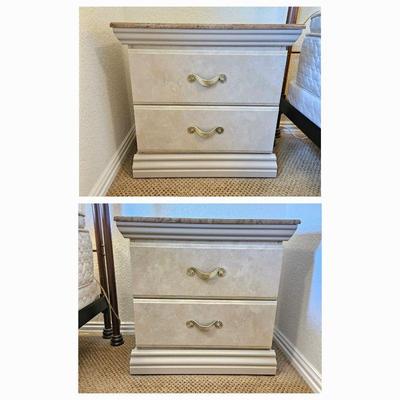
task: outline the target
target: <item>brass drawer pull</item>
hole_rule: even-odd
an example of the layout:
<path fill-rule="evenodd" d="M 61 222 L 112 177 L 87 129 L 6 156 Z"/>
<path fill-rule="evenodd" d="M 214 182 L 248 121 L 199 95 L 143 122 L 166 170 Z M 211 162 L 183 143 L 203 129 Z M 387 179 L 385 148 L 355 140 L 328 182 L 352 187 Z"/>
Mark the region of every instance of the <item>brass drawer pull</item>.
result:
<path fill-rule="evenodd" d="M 189 82 L 196 82 L 196 81 L 201 85 L 205 87 L 210 87 L 214 85 L 218 82 L 224 83 L 227 79 L 226 75 L 222 74 L 220 74 L 210 79 L 206 79 L 202 78 L 198 75 L 193 73 L 190 73 L 187 78 Z"/>
<path fill-rule="evenodd" d="M 193 328 L 195 325 L 198 329 L 203 330 L 208 330 L 213 327 L 220 329 L 223 327 L 223 323 L 221 321 L 217 320 L 215 320 L 207 324 L 202 324 L 198 322 L 195 320 L 188 320 L 186 323 L 187 328 Z"/>
<path fill-rule="evenodd" d="M 192 126 L 187 129 L 187 130 L 189 134 L 196 134 L 201 137 L 207 137 L 211 136 L 216 133 L 221 134 L 224 132 L 224 128 L 222 127 L 217 127 L 212 129 L 208 131 L 205 131 L 196 126 Z"/>
<path fill-rule="evenodd" d="M 196 275 L 201 279 L 207 281 L 216 277 L 224 277 L 226 272 L 224 268 L 217 268 L 210 272 L 204 272 L 194 267 L 191 267 L 187 269 L 187 275 L 192 276 Z"/>

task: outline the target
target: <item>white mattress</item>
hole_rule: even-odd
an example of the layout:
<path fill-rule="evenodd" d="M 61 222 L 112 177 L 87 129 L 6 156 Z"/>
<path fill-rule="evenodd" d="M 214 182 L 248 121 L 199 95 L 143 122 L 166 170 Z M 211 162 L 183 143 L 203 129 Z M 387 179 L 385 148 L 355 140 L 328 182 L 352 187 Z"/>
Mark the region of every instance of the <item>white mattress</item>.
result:
<path fill-rule="evenodd" d="M 302 46 L 299 61 L 298 69 L 296 79 L 289 84 L 287 99 L 290 103 L 294 107 L 318 126 L 321 127 L 321 106 L 320 102 L 321 92 L 321 38 L 320 33 L 314 33 L 320 30 L 320 15 L 317 15 L 311 19 L 311 33 L 305 36 Z"/>
<path fill-rule="evenodd" d="M 78 310 L 80 310 L 89 304 L 96 300 L 99 295 L 98 291 L 99 291 L 98 287 L 97 282 L 93 280 L 86 286 L 80 287 L 79 290 L 79 305 Z"/>
<path fill-rule="evenodd" d="M 290 104 L 318 126 L 321 127 L 321 105 L 320 98 L 311 93 L 303 88 L 297 85 L 295 81 L 291 81 L 289 85 L 288 95 L 287 98 Z"/>
<path fill-rule="evenodd" d="M 321 53 L 320 44 L 321 40 L 320 36 L 310 35 L 306 35 L 302 45 L 299 61 L 298 70 L 296 80 L 297 85 L 307 90 L 311 93 L 320 98 L 321 96 Z"/>
<path fill-rule="evenodd" d="M 310 21 L 310 32 L 314 33 L 318 33 L 321 34 L 321 13 L 319 12 L 312 17 Z"/>
<path fill-rule="evenodd" d="M 84 217 L 80 213 L 79 218 L 79 233 L 78 256 L 78 263 L 79 267 L 78 278 L 78 286 L 79 310 L 94 301 L 99 296 L 99 290 L 97 286 L 97 283 L 94 278 L 94 271 L 93 258 L 92 245 L 89 231 L 84 228 Z"/>

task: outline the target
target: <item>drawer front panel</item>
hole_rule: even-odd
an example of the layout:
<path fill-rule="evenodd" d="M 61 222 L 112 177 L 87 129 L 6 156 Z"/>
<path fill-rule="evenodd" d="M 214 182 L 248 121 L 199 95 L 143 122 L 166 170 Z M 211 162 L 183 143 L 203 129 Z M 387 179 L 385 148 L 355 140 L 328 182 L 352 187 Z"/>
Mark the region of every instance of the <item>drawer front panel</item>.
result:
<path fill-rule="evenodd" d="M 135 242 L 131 248 L 131 257 L 133 268 L 133 295 L 143 297 L 236 298 L 264 298 L 275 299 L 278 293 L 282 259 L 282 245 L 266 245 L 230 244 L 219 245 L 184 243 L 149 244 Z"/>
<path fill-rule="evenodd" d="M 164 103 L 202 103 L 211 104 L 215 103 L 236 104 L 279 104 L 286 58 L 286 50 L 251 51 L 203 50 L 192 51 L 188 50 L 151 50 L 129 49 L 129 56 L 133 99 L 134 103 L 147 103 L 151 104 Z M 203 86 L 196 80 L 190 82 L 188 78 L 191 74 L 195 74 L 204 79 L 211 79 L 223 74 L 227 79 L 223 82 L 219 81 L 209 87 Z"/>
<path fill-rule="evenodd" d="M 271 348 L 276 307 L 276 301 L 258 301 L 176 300 L 134 299 L 134 308 L 136 343 L 137 347 L 171 347 L 204 348 Z M 208 329 L 200 327 L 197 323 L 205 327 L 211 325 Z"/>
<path fill-rule="evenodd" d="M 180 153 L 206 152 L 249 153 L 272 153 L 278 111 L 278 107 L 193 106 L 135 106 L 135 118 L 138 147 L 139 151 L 145 153 Z M 223 128 L 222 134 L 218 129 Z"/>

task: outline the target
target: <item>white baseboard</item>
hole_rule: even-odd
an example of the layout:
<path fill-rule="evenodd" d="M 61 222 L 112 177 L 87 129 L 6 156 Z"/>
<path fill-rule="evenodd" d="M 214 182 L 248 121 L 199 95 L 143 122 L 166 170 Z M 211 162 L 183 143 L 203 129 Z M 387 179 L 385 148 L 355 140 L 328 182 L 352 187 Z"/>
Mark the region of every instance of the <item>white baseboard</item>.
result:
<path fill-rule="evenodd" d="M 80 332 L 84 333 L 101 334 L 103 330 L 104 326 L 104 322 L 89 321 L 89 322 L 80 328 Z M 122 322 L 120 326 L 121 333 L 123 334 L 127 334 L 131 335 L 134 334 L 134 323 L 132 322 Z"/>
<path fill-rule="evenodd" d="M 321 392 L 322 386 L 322 379 L 321 375 L 313 366 L 304 356 L 289 340 L 285 335 L 276 328 L 275 327 L 274 334 L 274 338 L 276 343 L 282 350 L 285 355 L 293 366 L 299 373 L 307 383 L 313 391 L 317 393 Z"/>
<path fill-rule="evenodd" d="M 132 144 L 135 137 L 135 128 L 133 125 L 126 136 L 108 164 L 105 168 L 103 172 L 89 194 L 89 196 L 105 196 L 109 187 L 117 174 L 126 155 Z"/>
<path fill-rule="evenodd" d="M 288 120 L 281 119 L 280 124 L 281 127 L 289 128 L 298 129 L 295 124 L 291 121 L 287 119 Z"/>

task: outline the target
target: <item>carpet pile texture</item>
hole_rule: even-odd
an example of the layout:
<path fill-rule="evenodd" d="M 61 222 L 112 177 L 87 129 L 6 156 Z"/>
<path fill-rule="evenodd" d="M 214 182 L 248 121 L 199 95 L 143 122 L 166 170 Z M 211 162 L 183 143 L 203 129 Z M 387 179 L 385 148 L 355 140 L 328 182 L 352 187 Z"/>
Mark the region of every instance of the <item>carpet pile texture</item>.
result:
<path fill-rule="evenodd" d="M 136 178 L 132 179 L 132 161 L 134 151 L 131 151 L 107 192 L 107 196 L 203 196 L 207 197 L 212 196 L 320 196 L 320 171 L 321 167 L 320 156 L 320 149 L 316 146 L 296 128 L 288 127 L 281 127 L 281 133 L 274 150 L 277 156 L 278 168 L 278 176 L 274 178 Z"/>
<path fill-rule="evenodd" d="M 212 375 L 151 375 L 133 376 L 129 374 L 129 364 L 130 352 L 134 345 L 134 336 L 124 335 L 125 342 L 122 346 L 116 347 L 110 346 L 109 341 L 98 336 L 86 335 L 79 335 L 79 393 L 85 393 L 312 393 L 311 389 L 291 365 L 277 346 L 273 345 L 277 355 L 278 370 L 276 376 Z"/>

